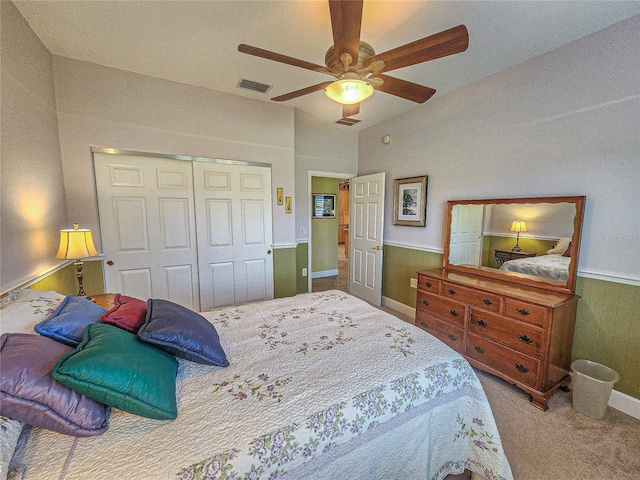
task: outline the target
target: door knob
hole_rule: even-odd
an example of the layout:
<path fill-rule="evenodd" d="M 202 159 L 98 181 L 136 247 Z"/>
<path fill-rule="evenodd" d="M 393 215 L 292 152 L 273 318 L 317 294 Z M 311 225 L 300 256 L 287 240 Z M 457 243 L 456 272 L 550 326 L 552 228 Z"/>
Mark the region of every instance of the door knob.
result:
<path fill-rule="evenodd" d="M 114 262 L 110 260 L 109 260 L 105 263 L 109 266 L 113 266 L 114 264 Z"/>
<path fill-rule="evenodd" d="M 267 254 L 271 255 L 269 254 L 271 254 L 271 250 L 269 250 L 271 249 L 267 250 Z"/>
<path fill-rule="evenodd" d="M 378 251 L 382 250 L 381 246 L 375 246 L 373 249 L 373 250 L 377 250 Z"/>

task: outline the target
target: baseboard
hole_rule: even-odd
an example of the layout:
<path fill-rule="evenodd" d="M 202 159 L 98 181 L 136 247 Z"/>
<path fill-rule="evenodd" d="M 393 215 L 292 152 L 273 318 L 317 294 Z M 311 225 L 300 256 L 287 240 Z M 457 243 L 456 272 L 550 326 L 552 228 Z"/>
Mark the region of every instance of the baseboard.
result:
<path fill-rule="evenodd" d="M 613 390 L 610 397 L 608 405 L 613 408 L 622 412 L 635 418 L 640 419 L 640 399 L 636 398 L 615 390 Z"/>
<path fill-rule="evenodd" d="M 336 270 L 329 270 L 313 272 L 311 274 L 312 279 L 328 277 L 333 276 L 337 276 L 339 273 L 339 269 L 334 269 Z"/>
<path fill-rule="evenodd" d="M 613 390 L 610 397 L 608 405 L 613 408 L 633 417 L 640 419 L 640 399 L 636 398 L 615 390 Z M 382 296 L 382 305 L 414 318 L 415 318 L 415 309 L 411 307 L 387 297 Z"/>
<path fill-rule="evenodd" d="M 415 309 L 400 302 L 394 300 L 390 298 L 382 296 L 382 305 L 386 307 L 390 308 L 403 314 L 412 317 L 410 318 L 415 318 Z"/>

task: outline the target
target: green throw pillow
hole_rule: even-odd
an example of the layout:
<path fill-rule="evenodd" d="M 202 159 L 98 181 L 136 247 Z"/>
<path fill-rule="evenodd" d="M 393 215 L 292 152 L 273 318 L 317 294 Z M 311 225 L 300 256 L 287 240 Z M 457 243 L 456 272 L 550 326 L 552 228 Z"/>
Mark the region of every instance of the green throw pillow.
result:
<path fill-rule="evenodd" d="M 119 328 L 105 324 L 92 324 L 85 328 L 82 341 L 74 351 L 61 358 L 54 367 L 52 377 L 64 385 L 101 403 L 141 416 L 162 420 L 176 419 L 177 413 L 175 382 L 177 370 L 177 360 L 171 355 L 153 346 L 140 341 L 135 335 Z"/>

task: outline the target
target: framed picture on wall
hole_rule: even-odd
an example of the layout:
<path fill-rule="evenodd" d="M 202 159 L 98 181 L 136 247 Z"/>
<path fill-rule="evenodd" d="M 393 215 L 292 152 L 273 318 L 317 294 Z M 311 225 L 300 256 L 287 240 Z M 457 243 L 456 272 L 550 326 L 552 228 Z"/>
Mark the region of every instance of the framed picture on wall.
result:
<path fill-rule="evenodd" d="M 394 225 L 424 227 L 426 220 L 426 201 L 428 176 L 418 176 L 395 180 L 394 211 Z"/>
<path fill-rule="evenodd" d="M 336 200 L 336 194 L 312 194 L 312 205 L 313 211 L 312 218 L 335 218 L 336 216 L 335 208 Z"/>

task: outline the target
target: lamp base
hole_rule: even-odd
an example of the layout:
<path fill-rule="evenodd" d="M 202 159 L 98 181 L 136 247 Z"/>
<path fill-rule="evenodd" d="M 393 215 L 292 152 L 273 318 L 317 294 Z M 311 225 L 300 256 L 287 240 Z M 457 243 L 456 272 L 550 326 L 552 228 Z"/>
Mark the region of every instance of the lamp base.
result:
<path fill-rule="evenodd" d="M 512 250 L 512 251 L 516 252 L 520 252 L 521 250 L 521 248 L 517 245 L 513 247 Z"/>
<path fill-rule="evenodd" d="M 79 286 L 79 291 L 77 295 L 78 297 L 85 298 L 87 297 L 85 290 L 84 292 L 83 283 L 83 279 L 82 266 L 83 262 L 79 260 L 77 260 L 74 264 L 76 268 L 77 275 Z"/>

